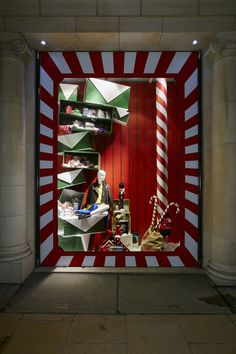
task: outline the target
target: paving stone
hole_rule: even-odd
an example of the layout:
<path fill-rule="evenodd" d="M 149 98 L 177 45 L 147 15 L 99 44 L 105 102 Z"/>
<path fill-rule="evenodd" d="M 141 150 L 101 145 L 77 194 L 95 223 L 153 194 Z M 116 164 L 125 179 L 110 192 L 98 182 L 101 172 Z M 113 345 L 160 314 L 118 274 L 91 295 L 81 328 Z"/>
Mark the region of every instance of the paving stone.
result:
<path fill-rule="evenodd" d="M 218 291 L 223 294 L 230 305 L 231 306 L 231 310 L 235 313 L 236 313 L 236 287 L 218 287 Z"/>
<path fill-rule="evenodd" d="M 97 275 L 93 274 L 65 273 L 33 273 L 27 280 L 20 290 L 11 300 L 6 308 L 7 312 L 42 313 L 116 313 L 117 281 L 116 275 L 106 274 Z"/>
<path fill-rule="evenodd" d="M 191 349 L 191 353 L 194 354 L 235 354 L 236 352 L 236 344 L 222 344 L 219 343 L 215 344 L 190 344 L 189 346 Z"/>
<path fill-rule="evenodd" d="M 71 323 L 73 319 L 73 315 L 61 314 L 24 314 L 22 318 L 22 320 L 39 321 L 58 321 L 56 322 L 65 321 L 71 321 Z"/>
<path fill-rule="evenodd" d="M 4 307 L 7 303 L 12 297 L 16 292 L 19 289 L 20 285 L 8 284 L 0 284 L 0 309 L 3 309 Z"/>
<path fill-rule="evenodd" d="M 236 344 L 236 327 L 226 315 L 197 315 L 181 316 L 180 314 L 177 318 L 183 330 L 188 343 L 232 343 Z"/>
<path fill-rule="evenodd" d="M 146 353 L 151 354 L 189 354 L 191 353 L 188 347 L 184 336 L 178 324 L 169 322 L 164 323 L 158 322 L 127 322 L 127 354 L 142 354 Z"/>
<path fill-rule="evenodd" d="M 7 335 L 12 333 L 14 330 L 16 326 L 18 321 L 21 319 L 22 315 L 23 314 L 10 314 L 0 313 L 0 338 L 2 338 Z"/>
<path fill-rule="evenodd" d="M 118 309 L 120 313 L 137 313 L 153 313 L 151 314 L 160 313 L 227 313 L 231 312 L 226 303 L 216 290 L 210 286 L 206 277 L 202 275 L 181 275 L 171 275 L 167 276 L 157 275 L 147 275 L 143 276 L 135 275 L 120 275 L 118 299 Z"/>
<path fill-rule="evenodd" d="M 63 352 L 63 354 L 112 354 L 126 354 L 126 345 L 124 344 L 99 344 L 95 343 L 97 344 L 74 344 L 66 346 Z"/>
<path fill-rule="evenodd" d="M 20 321 L 17 325 L 11 338 L 9 342 L 4 350 L 4 354 L 16 354 L 20 353 L 25 354 L 40 354 L 44 353 L 51 354 L 56 354 L 61 353 L 66 339 L 70 324 L 70 322 L 55 322 L 52 327 L 51 322 Z"/>
<path fill-rule="evenodd" d="M 125 343 L 125 325 L 124 316 L 118 315 L 114 316 L 90 315 L 76 315 L 73 323 L 71 329 L 70 335 L 68 341 L 71 343 Z"/>

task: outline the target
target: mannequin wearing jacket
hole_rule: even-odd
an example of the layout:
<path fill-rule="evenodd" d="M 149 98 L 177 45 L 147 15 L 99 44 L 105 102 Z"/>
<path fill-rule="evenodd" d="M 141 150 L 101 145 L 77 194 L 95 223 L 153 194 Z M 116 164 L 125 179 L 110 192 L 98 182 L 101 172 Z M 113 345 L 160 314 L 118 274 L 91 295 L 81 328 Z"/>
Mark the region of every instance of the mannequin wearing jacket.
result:
<path fill-rule="evenodd" d="M 100 204 L 104 203 L 105 204 L 109 204 L 112 209 L 113 202 L 111 196 L 110 190 L 110 186 L 107 184 L 105 180 L 106 176 L 106 172 L 102 170 L 99 170 L 97 174 L 97 181 L 93 184 L 90 186 L 87 197 L 86 202 L 86 206 L 88 207 L 95 203 Z"/>

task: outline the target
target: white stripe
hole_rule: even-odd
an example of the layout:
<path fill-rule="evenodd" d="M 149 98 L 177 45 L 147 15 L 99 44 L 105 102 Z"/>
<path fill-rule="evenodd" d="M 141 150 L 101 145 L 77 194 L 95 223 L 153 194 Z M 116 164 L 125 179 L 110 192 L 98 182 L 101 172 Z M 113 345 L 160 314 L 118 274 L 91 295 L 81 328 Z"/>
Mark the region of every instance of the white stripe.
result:
<path fill-rule="evenodd" d="M 62 53 L 63 52 L 49 52 L 49 54 L 52 59 L 60 72 L 66 74 L 70 74 L 71 72 L 70 68 L 67 63 Z"/>
<path fill-rule="evenodd" d="M 40 169 L 48 169 L 53 168 L 53 161 L 51 161 L 41 160 L 40 163 Z"/>
<path fill-rule="evenodd" d="M 186 183 L 197 186 L 199 185 L 199 181 L 198 177 L 186 175 L 185 178 L 185 183 Z"/>
<path fill-rule="evenodd" d="M 165 93 L 160 89 L 157 87 L 156 88 L 156 96 L 160 97 L 167 105 L 167 97 Z"/>
<path fill-rule="evenodd" d="M 159 200 L 161 200 L 162 203 L 167 206 L 168 205 L 168 201 L 167 200 L 158 189 L 157 192 L 157 196 Z"/>
<path fill-rule="evenodd" d="M 56 264 L 56 266 L 64 267 L 68 267 L 70 264 L 73 258 L 73 256 L 61 256 Z"/>
<path fill-rule="evenodd" d="M 162 128 L 166 133 L 167 131 L 167 126 L 165 122 L 160 118 L 157 116 L 156 119 L 156 124 L 160 126 L 161 128 L 162 126 Z"/>
<path fill-rule="evenodd" d="M 189 191 L 186 190 L 185 193 L 185 199 L 186 199 L 197 205 L 198 205 L 198 195 Z"/>
<path fill-rule="evenodd" d="M 161 56 L 161 52 L 149 52 L 146 63 L 144 71 L 144 74 L 150 74 L 155 72 L 157 66 Z"/>
<path fill-rule="evenodd" d="M 198 86 L 198 69 L 196 69 L 186 81 L 184 86 L 185 98 Z"/>
<path fill-rule="evenodd" d="M 51 210 L 41 216 L 40 219 L 40 230 L 41 230 L 48 224 L 53 220 L 53 210 Z"/>
<path fill-rule="evenodd" d="M 95 256 L 85 256 L 83 261 L 82 263 L 82 267 L 89 267 L 94 265 L 95 260 Z"/>
<path fill-rule="evenodd" d="M 54 88 L 53 84 L 54 82 L 51 78 L 43 68 L 44 67 L 40 67 L 40 83 L 43 88 L 52 96 L 53 96 L 54 92 Z"/>
<path fill-rule="evenodd" d="M 172 267 L 183 267 L 184 265 L 179 256 L 169 256 L 167 257 Z"/>
<path fill-rule="evenodd" d="M 179 72 L 182 68 L 188 59 L 191 53 L 192 52 L 177 52 L 173 58 L 167 70 L 167 72 L 168 74 L 179 73 Z"/>
<path fill-rule="evenodd" d="M 198 228 L 198 215 L 197 215 L 191 211 L 189 209 L 185 208 L 185 219 L 191 223 L 191 224 L 197 228 Z"/>
<path fill-rule="evenodd" d="M 81 66 L 83 73 L 94 73 L 94 72 L 90 56 L 88 52 L 77 52 L 76 54 Z"/>
<path fill-rule="evenodd" d="M 101 54 L 102 58 L 104 73 L 114 73 L 114 67 L 113 52 L 102 52 Z"/>
<path fill-rule="evenodd" d="M 41 264 L 45 259 L 50 253 L 53 249 L 53 234 L 51 234 L 48 238 L 43 241 L 40 246 L 40 258 Z"/>
<path fill-rule="evenodd" d="M 106 256 L 105 258 L 105 262 L 104 266 L 107 267 L 113 267 L 115 266 L 115 262 L 116 258 L 115 256 Z"/>
<path fill-rule="evenodd" d="M 167 140 L 159 131 L 156 131 L 156 136 L 157 140 L 161 141 L 167 148 L 167 143 L 168 145 Z"/>
<path fill-rule="evenodd" d="M 159 265 L 157 260 L 155 256 L 145 256 L 146 263 L 148 267 L 158 267 Z"/>
<path fill-rule="evenodd" d="M 161 162 L 157 160 L 157 166 L 158 170 L 159 170 L 166 176 L 168 176 L 168 171 L 167 170 Z"/>
<path fill-rule="evenodd" d="M 41 195 L 40 196 L 40 205 L 42 205 L 52 200 L 53 198 L 53 193 L 52 191 Z"/>
<path fill-rule="evenodd" d="M 49 153 L 49 154 L 53 154 L 53 146 L 48 145 L 46 144 L 40 143 L 40 152 Z"/>
<path fill-rule="evenodd" d="M 157 145 L 156 148 L 157 154 L 160 156 L 167 162 L 168 160 L 167 154 Z"/>
<path fill-rule="evenodd" d="M 44 115 L 48 118 L 52 120 L 53 118 L 53 109 L 47 105 L 44 101 L 40 100 L 40 113 Z"/>
<path fill-rule="evenodd" d="M 53 138 L 53 130 L 50 128 L 49 128 L 42 124 L 40 124 L 40 134 L 46 136 L 50 138 Z"/>
<path fill-rule="evenodd" d="M 198 260 L 198 244 L 185 230 L 185 248 L 188 250 L 195 260 Z"/>
<path fill-rule="evenodd" d="M 198 169 L 199 167 L 198 161 L 196 160 L 192 160 L 188 161 L 185 161 L 185 168 L 194 169 Z"/>
<path fill-rule="evenodd" d="M 125 263 L 126 267 L 136 267 L 136 260 L 135 256 L 125 256 Z"/>
<path fill-rule="evenodd" d="M 134 72 L 135 65 L 136 59 L 136 54 L 138 53 L 134 52 L 125 52 L 124 61 L 124 73 L 126 74 L 130 73 L 130 74 Z"/>
<path fill-rule="evenodd" d="M 47 185 L 52 183 L 53 181 L 53 176 L 47 176 L 43 177 L 40 177 L 39 184 L 41 186 Z"/>
<path fill-rule="evenodd" d="M 159 111 L 167 118 L 167 112 L 165 108 L 158 102 L 156 102 L 156 109 Z"/>
<path fill-rule="evenodd" d="M 167 80 L 164 78 L 157 78 L 156 81 L 158 82 L 163 86 L 164 86 L 165 89 L 167 89 Z"/>
<path fill-rule="evenodd" d="M 194 136 L 198 135 L 198 125 L 196 125 L 190 128 L 185 131 L 185 139 L 187 139 Z"/>
<path fill-rule="evenodd" d="M 168 191 L 168 186 L 158 174 L 157 177 L 157 182 L 161 187 L 167 191 Z"/>
<path fill-rule="evenodd" d="M 191 118 L 198 114 L 198 102 L 195 102 L 193 105 L 188 108 L 185 112 L 185 121 L 187 121 Z"/>
<path fill-rule="evenodd" d="M 198 151 L 198 144 L 194 144 L 186 146 L 185 147 L 185 154 L 197 153 Z"/>

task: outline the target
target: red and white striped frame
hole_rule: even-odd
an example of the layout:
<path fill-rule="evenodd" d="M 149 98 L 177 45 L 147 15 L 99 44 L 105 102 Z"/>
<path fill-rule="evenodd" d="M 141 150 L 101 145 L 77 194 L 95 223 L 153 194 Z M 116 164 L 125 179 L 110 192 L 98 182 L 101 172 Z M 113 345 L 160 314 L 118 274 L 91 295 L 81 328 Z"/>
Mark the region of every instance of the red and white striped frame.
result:
<path fill-rule="evenodd" d="M 200 201 L 199 108 L 198 63 L 198 52 L 41 52 L 40 57 L 40 118 L 39 122 L 40 144 L 39 186 L 40 250 L 40 258 L 41 266 L 113 267 L 198 267 L 198 256 Z M 181 148 L 183 152 L 184 159 L 181 174 L 182 181 L 181 186 L 183 193 L 183 202 L 181 206 L 181 210 L 183 241 L 181 247 L 177 248 L 175 252 L 163 252 L 149 253 L 145 252 L 123 253 L 113 253 L 65 252 L 57 246 L 57 170 L 56 166 L 57 146 L 57 96 L 59 83 L 65 78 L 101 77 L 120 77 L 173 78 L 177 81 L 179 95 L 178 99 L 179 117 L 183 123 L 183 136 Z"/>

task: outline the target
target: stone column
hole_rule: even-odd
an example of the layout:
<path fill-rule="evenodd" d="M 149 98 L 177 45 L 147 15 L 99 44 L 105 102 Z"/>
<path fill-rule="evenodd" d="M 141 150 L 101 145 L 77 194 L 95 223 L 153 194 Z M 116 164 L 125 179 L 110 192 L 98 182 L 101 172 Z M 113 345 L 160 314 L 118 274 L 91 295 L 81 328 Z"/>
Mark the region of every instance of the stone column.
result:
<path fill-rule="evenodd" d="M 20 37 L 5 35 L 0 35 L 0 164 L 1 162 L 0 171 L 0 282 L 13 283 L 22 283 L 32 270 L 34 266 L 32 253 L 27 242 L 26 221 L 26 131 L 25 96 L 25 68 L 26 62 L 31 54 L 25 41 Z"/>
<path fill-rule="evenodd" d="M 226 33 L 223 35 L 218 35 L 216 41 L 211 44 L 208 54 L 213 63 L 212 98 L 212 147 L 211 151 L 212 171 L 212 183 L 208 187 L 212 189 L 212 210 L 207 211 L 212 214 L 211 259 L 207 268 L 209 278 L 217 285 L 236 285 L 236 45 L 235 34 Z"/>

